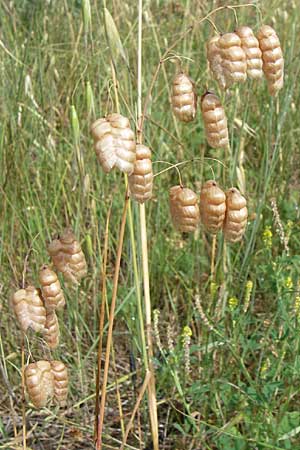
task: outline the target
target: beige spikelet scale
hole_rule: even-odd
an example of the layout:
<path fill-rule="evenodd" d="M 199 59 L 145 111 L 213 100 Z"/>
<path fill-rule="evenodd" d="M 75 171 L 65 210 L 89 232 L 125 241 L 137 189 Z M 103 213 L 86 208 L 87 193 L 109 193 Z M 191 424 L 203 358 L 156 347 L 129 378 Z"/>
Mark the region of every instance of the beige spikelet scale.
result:
<path fill-rule="evenodd" d="M 222 228 L 225 217 L 226 205 L 226 196 L 224 192 L 220 188 L 215 181 L 209 179 L 203 186 L 201 190 L 200 199 L 200 212 L 201 220 L 204 226 L 209 232 L 213 234 L 217 234 Z"/>
<path fill-rule="evenodd" d="M 197 103 L 197 95 L 196 95 L 194 82 L 184 73 L 180 73 L 176 75 L 173 81 L 172 92 L 172 105 L 174 113 L 179 120 L 183 122 L 188 122 L 193 121 L 196 115 Z"/>
<path fill-rule="evenodd" d="M 25 369 L 25 381 L 26 389 L 28 393 L 30 399 L 36 408 L 41 408 L 47 405 L 48 402 L 53 399 L 54 391 L 54 379 L 51 366 L 48 361 L 41 360 L 35 363 L 29 364 Z"/>
<path fill-rule="evenodd" d="M 44 265 L 40 270 L 39 275 L 39 282 L 40 280 L 42 294 L 45 302 L 45 306 L 48 311 L 53 311 L 56 309 L 62 309 L 65 305 L 65 300 L 63 292 L 59 281 L 57 276 L 55 272 L 51 270 L 48 266 Z"/>
<path fill-rule="evenodd" d="M 46 321 L 44 333 L 44 337 L 47 344 L 48 344 L 49 348 L 53 349 L 57 348 L 58 344 L 59 344 L 60 332 L 59 326 L 58 319 L 55 312 L 53 311 L 48 311 L 46 317 Z"/>
<path fill-rule="evenodd" d="M 225 33 L 220 37 L 218 42 L 221 52 L 222 64 L 223 72 L 226 82 L 226 86 L 229 87 L 234 83 L 239 82 L 245 82 L 247 78 L 247 65 L 246 56 L 244 51 L 241 45 L 241 40 L 236 33 Z"/>
<path fill-rule="evenodd" d="M 276 96 L 283 86 L 284 76 L 284 60 L 282 51 L 279 39 L 274 29 L 270 26 L 264 25 L 259 29 L 257 36 L 259 43 L 260 48 L 262 52 L 263 66 L 263 71 L 267 80 L 269 92 L 271 96 Z"/>
<path fill-rule="evenodd" d="M 219 45 L 219 36 L 214 36 L 207 42 L 206 46 L 207 54 L 207 58 L 209 65 L 209 67 L 214 77 L 218 83 L 221 89 L 226 90 L 226 82 L 222 65 L 222 60 L 221 51 Z"/>
<path fill-rule="evenodd" d="M 262 68 L 263 62 L 262 57 L 262 53 L 260 49 L 258 40 L 255 36 L 252 29 L 246 26 L 243 26 L 238 28 L 235 32 L 241 40 L 241 46 L 244 51 L 246 56 L 247 68 L 247 74 L 250 78 L 254 79 L 258 79 L 262 78 L 263 74 Z"/>
<path fill-rule="evenodd" d="M 113 113 L 104 118 L 99 119 L 92 124 L 91 131 L 94 141 L 94 146 L 97 157 L 103 169 L 106 173 L 110 172 L 114 167 L 129 175 L 134 171 L 134 164 L 136 157 L 136 149 L 135 136 L 130 126 L 129 120 L 125 117 L 117 113 Z"/>
<path fill-rule="evenodd" d="M 230 188 L 226 193 L 226 212 L 223 230 L 226 241 L 233 243 L 240 241 L 244 235 L 247 223 L 248 212 L 246 199 L 244 197 L 237 188 Z"/>
<path fill-rule="evenodd" d="M 201 98 L 201 108 L 204 124 L 206 138 L 210 146 L 214 148 L 226 148 L 229 144 L 228 130 L 227 125 L 227 121 L 224 109 L 217 95 L 210 92 L 206 92 Z"/>
<path fill-rule="evenodd" d="M 178 185 L 171 188 L 169 192 L 169 198 L 171 215 L 173 223 L 175 227 L 178 231 L 185 232 L 191 232 L 195 231 L 199 223 L 200 215 L 197 196 L 191 189 L 182 187 Z"/>
<path fill-rule="evenodd" d="M 62 272 L 65 278 L 75 284 L 77 284 L 87 273 L 87 265 L 85 257 L 80 245 L 71 229 L 67 228 L 59 238 L 51 242 L 48 247 L 48 252 L 56 269 Z"/>
<path fill-rule="evenodd" d="M 131 197 L 139 203 L 143 203 L 151 198 L 152 194 L 153 180 L 153 175 L 151 157 L 151 150 L 147 147 L 143 145 L 139 144 L 136 147 L 136 160 L 134 166 L 134 170 L 132 174 L 128 177 L 130 192 Z"/>
<path fill-rule="evenodd" d="M 57 404 L 61 406 L 65 406 L 68 393 L 68 386 L 69 382 L 68 377 L 68 372 L 65 364 L 60 361 L 51 361 L 51 368 L 53 376 L 54 382 L 54 399 Z"/>
<path fill-rule="evenodd" d="M 44 328 L 46 321 L 46 311 L 38 290 L 34 286 L 29 286 L 25 289 L 21 289 L 14 293 L 12 297 L 12 305 L 17 319 L 20 325 L 21 329 L 25 332 L 30 328 L 36 332 L 40 332 L 44 330 Z"/>

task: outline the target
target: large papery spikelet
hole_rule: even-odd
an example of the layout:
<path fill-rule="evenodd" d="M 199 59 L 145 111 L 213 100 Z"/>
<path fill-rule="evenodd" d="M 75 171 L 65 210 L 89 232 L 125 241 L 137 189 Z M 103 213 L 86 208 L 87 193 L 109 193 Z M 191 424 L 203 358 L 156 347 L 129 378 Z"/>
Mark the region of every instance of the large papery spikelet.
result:
<path fill-rule="evenodd" d="M 214 77 L 218 83 L 221 89 L 226 89 L 226 82 L 222 65 L 222 60 L 221 51 L 219 45 L 219 36 L 214 36 L 208 41 L 206 46 L 207 54 L 207 58 L 209 63 L 209 67 Z"/>
<path fill-rule="evenodd" d="M 92 125 L 91 130 L 94 140 L 94 146 L 99 161 L 103 169 L 106 173 L 111 171 L 115 167 L 129 175 L 134 171 L 134 164 L 136 157 L 136 149 L 135 136 L 130 126 L 129 120 L 125 117 L 117 113 L 113 113 L 104 118 L 99 119 Z"/>
<path fill-rule="evenodd" d="M 218 44 L 220 48 L 221 52 L 222 64 L 223 72 L 226 82 L 226 86 L 229 87 L 236 82 L 242 82 L 246 81 L 247 77 L 247 65 L 246 56 L 244 51 L 241 45 L 241 40 L 236 33 L 224 33 L 219 39 Z"/>
<path fill-rule="evenodd" d="M 237 188 L 230 188 L 226 193 L 226 212 L 224 224 L 224 235 L 226 241 L 234 243 L 240 241 L 244 235 L 247 223 L 248 212 L 246 199 L 244 197 Z"/>
<path fill-rule="evenodd" d="M 39 332 L 43 331 L 46 321 L 46 311 L 42 300 L 37 289 L 33 286 L 29 286 L 25 289 L 21 289 L 14 293 L 12 297 L 12 305 L 17 319 L 21 328 L 25 333 L 29 327 L 34 331 Z"/>
<path fill-rule="evenodd" d="M 195 231 L 199 223 L 200 215 L 197 196 L 191 189 L 183 187 L 179 185 L 171 188 L 169 192 L 170 209 L 173 223 L 175 227 L 178 231 L 185 232 L 191 232 Z"/>
<path fill-rule="evenodd" d="M 254 79 L 258 79 L 262 78 L 263 74 L 262 68 L 263 62 L 262 57 L 262 53 L 259 47 L 259 43 L 253 32 L 251 28 L 246 26 L 243 26 L 238 28 L 235 32 L 241 40 L 241 46 L 244 51 L 246 56 L 247 68 L 247 74 L 250 78 Z"/>
<path fill-rule="evenodd" d="M 65 300 L 63 292 L 59 281 L 57 276 L 55 272 L 51 270 L 48 266 L 44 265 L 40 270 L 39 275 L 39 282 L 40 280 L 42 294 L 45 302 L 45 306 L 48 311 L 53 311 L 56 309 L 62 309 L 65 304 Z"/>
<path fill-rule="evenodd" d="M 48 345 L 51 349 L 55 349 L 58 345 L 59 344 L 60 332 L 58 320 L 55 312 L 53 311 L 48 311 L 46 317 L 46 321 L 44 333 L 44 338 Z"/>
<path fill-rule="evenodd" d="M 57 404 L 61 406 L 65 406 L 68 393 L 68 372 L 66 366 L 60 361 L 51 361 L 51 368 L 53 376 L 54 382 L 54 399 Z"/>
<path fill-rule="evenodd" d="M 172 92 L 172 104 L 174 113 L 180 121 L 186 122 L 190 122 L 194 119 L 196 115 L 197 103 L 197 95 L 196 95 L 194 82 L 185 74 L 181 72 L 174 78 Z"/>
<path fill-rule="evenodd" d="M 215 181 L 209 179 L 203 186 L 201 190 L 200 199 L 200 210 L 201 220 L 204 226 L 209 232 L 213 234 L 217 234 L 222 228 L 225 217 L 226 205 L 226 197 L 224 192 L 220 188 Z"/>
<path fill-rule="evenodd" d="M 267 80 L 269 92 L 271 96 L 276 96 L 279 91 L 283 87 L 284 69 L 284 62 L 283 55 L 279 39 L 274 29 L 270 26 L 264 25 L 259 29 L 257 36 L 259 43 L 260 48 L 262 52 L 263 66 L 263 70 Z"/>
<path fill-rule="evenodd" d="M 48 252 L 56 269 L 61 271 L 66 279 L 76 284 L 87 274 L 87 266 L 85 257 L 80 245 L 71 229 L 67 228 L 59 238 L 52 241 L 48 247 Z"/>
<path fill-rule="evenodd" d="M 54 379 L 50 363 L 47 361 L 42 360 L 35 363 L 29 364 L 25 369 L 25 383 L 28 394 L 31 401 L 37 409 L 45 406 L 52 398 L 54 394 Z"/>
<path fill-rule="evenodd" d="M 224 109 L 217 95 L 210 92 L 206 92 L 201 98 L 201 107 L 203 118 L 206 138 L 210 146 L 214 148 L 226 148 L 229 144 L 227 121 Z"/>
<path fill-rule="evenodd" d="M 136 147 L 136 160 L 134 166 L 134 171 L 128 178 L 131 197 L 138 202 L 143 203 L 147 200 L 151 198 L 152 194 L 153 179 L 153 175 L 151 157 L 151 150 L 144 145 L 138 144 Z"/>

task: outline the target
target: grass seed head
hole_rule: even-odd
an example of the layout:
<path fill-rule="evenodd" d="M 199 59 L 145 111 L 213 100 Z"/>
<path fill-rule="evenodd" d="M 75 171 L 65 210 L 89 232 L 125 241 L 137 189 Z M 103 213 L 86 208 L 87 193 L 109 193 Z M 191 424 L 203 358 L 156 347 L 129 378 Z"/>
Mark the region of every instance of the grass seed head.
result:
<path fill-rule="evenodd" d="M 56 403 L 60 406 L 64 406 L 65 405 L 68 393 L 68 386 L 69 382 L 68 377 L 68 371 L 64 363 L 60 361 L 55 360 L 51 362 L 51 367 L 54 383 L 54 399 Z"/>
<path fill-rule="evenodd" d="M 172 104 L 174 113 L 179 120 L 183 122 L 189 122 L 193 120 L 196 116 L 197 104 L 197 95 L 196 95 L 194 82 L 184 73 L 179 73 L 175 78 L 173 82 L 172 97 Z"/>
<path fill-rule="evenodd" d="M 247 78 L 247 65 L 246 56 L 242 46 L 241 40 L 236 33 L 224 33 L 220 38 L 218 42 L 221 51 L 222 65 L 224 75 L 226 82 L 227 87 L 231 86 L 234 82 L 245 82 Z"/>
<path fill-rule="evenodd" d="M 260 48 L 262 52 L 263 66 L 263 71 L 267 80 L 269 92 L 271 96 L 276 96 L 279 91 L 283 87 L 284 69 L 284 60 L 282 51 L 279 39 L 274 29 L 270 26 L 264 25 L 259 29 L 257 36 L 259 43 Z"/>
<path fill-rule="evenodd" d="M 57 348 L 58 344 L 59 344 L 60 332 L 58 320 L 55 312 L 53 311 L 47 311 L 46 318 L 46 322 L 45 326 L 44 335 L 45 340 L 49 347 L 49 348 L 53 349 Z"/>
<path fill-rule="evenodd" d="M 121 171 L 129 175 L 133 172 L 136 158 L 136 148 L 135 137 L 130 125 L 129 120 L 125 117 L 119 114 L 114 113 L 109 115 L 105 118 L 99 119 L 92 125 L 91 132 L 94 139 L 94 147 L 99 161 L 105 173 L 110 172 L 115 166 Z"/>
<path fill-rule="evenodd" d="M 54 379 L 50 363 L 47 361 L 42 360 L 35 363 L 29 364 L 25 369 L 25 383 L 28 394 L 31 401 L 36 408 L 41 408 L 45 406 L 52 398 L 54 394 Z"/>
<path fill-rule="evenodd" d="M 43 297 L 47 311 L 53 311 L 56 309 L 62 309 L 65 305 L 65 300 L 63 292 L 59 281 L 57 276 L 55 272 L 48 267 L 44 265 L 40 270 L 39 275 L 39 280 L 41 285 L 41 289 Z"/>
<path fill-rule="evenodd" d="M 207 58 L 209 65 L 209 67 L 214 77 L 218 83 L 221 89 L 226 90 L 226 82 L 222 65 L 222 60 L 221 51 L 219 45 L 219 36 L 213 36 L 207 43 L 206 48 L 207 54 Z"/>
<path fill-rule="evenodd" d="M 217 95 L 210 92 L 206 92 L 201 98 L 201 107 L 203 118 L 206 138 L 210 146 L 214 148 L 225 148 L 229 145 L 229 141 L 227 124 L 227 120 L 224 109 Z"/>
<path fill-rule="evenodd" d="M 225 218 L 226 204 L 226 197 L 224 192 L 220 189 L 215 181 L 209 179 L 203 186 L 201 190 L 200 199 L 200 210 L 201 220 L 204 226 L 210 233 L 215 234 L 222 229 L 223 223 Z"/>
<path fill-rule="evenodd" d="M 241 46 L 244 51 L 246 56 L 247 68 L 247 74 L 249 78 L 256 79 L 261 79 L 263 75 L 262 67 L 263 63 L 262 58 L 262 53 L 259 47 L 259 43 L 253 32 L 252 28 L 245 26 L 243 26 L 238 28 L 235 32 L 241 40 Z"/>
<path fill-rule="evenodd" d="M 44 328 L 46 321 L 46 311 L 42 300 L 37 289 L 33 286 L 29 286 L 25 289 L 21 289 L 14 293 L 12 297 L 12 305 L 17 319 L 21 328 L 25 333 L 29 327 L 36 332 L 40 332 L 44 330 Z"/>
<path fill-rule="evenodd" d="M 230 188 L 226 193 L 226 212 L 224 224 L 224 231 L 225 241 L 233 243 L 240 241 L 244 235 L 247 223 L 248 212 L 246 199 L 242 196 L 238 189 L 234 188 Z"/>
<path fill-rule="evenodd" d="M 170 208 L 173 223 L 175 227 L 178 231 L 185 232 L 191 232 L 195 231 L 199 223 L 200 216 L 199 207 L 197 201 L 197 196 L 192 190 L 188 188 L 184 188 L 178 185 L 171 188 L 169 192 Z"/>
<path fill-rule="evenodd" d="M 153 175 L 151 157 L 151 150 L 147 147 L 143 145 L 139 144 L 136 147 L 136 160 L 134 164 L 134 170 L 128 179 L 131 197 L 139 203 L 143 203 L 147 200 L 151 198 L 152 194 L 153 180 Z"/>

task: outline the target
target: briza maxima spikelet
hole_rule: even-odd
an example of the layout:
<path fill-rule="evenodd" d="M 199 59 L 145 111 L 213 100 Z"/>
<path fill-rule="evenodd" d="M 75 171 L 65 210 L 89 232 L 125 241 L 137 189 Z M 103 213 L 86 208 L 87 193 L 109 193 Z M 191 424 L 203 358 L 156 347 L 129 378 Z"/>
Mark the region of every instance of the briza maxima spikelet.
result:
<path fill-rule="evenodd" d="M 66 279 L 76 284 L 87 274 L 87 266 L 85 257 L 80 245 L 71 229 L 66 229 L 61 236 L 50 243 L 48 247 L 48 252 L 56 269 L 62 272 Z"/>
<path fill-rule="evenodd" d="M 267 80 L 269 92 L 271 96 L 276 96 L 279 91 L 283 87 L 284 69 L 284 62 L 283 55 L 279 39 L 274 29 L 270 26 L 264 25 L 259 29 L 257 36 L 259 43 L 260 48 L 262 52 L 263 68 L 264 73 Z"/>
<path fill-rule="evenodd" d="M 133 172 L 135 159 L 136 159 L 136 149 L 135 136 L 130 126 L 129 120 L 125 117 L 117 113 L 113 113 L 104 118 L 99 119 L 92 125 L 91 130 L 94 140 L 94 146 L 99 161 L 103 169 L 106 173 L 110 172 L 114 167 L 129 175 Z"/>
<path fill-rule="evenodd" d="M 50 363 L 47 361 L 42 360 L 35 363 L 29 364 L 25 369 L 25 383 L 28 394 L 31 401 L 36 408 L 41 408 L 45 406 L 53 397 L 54 393 L 54 379 Z"/>
<path fill-rule="evenodd" d="M 247 223 L 248 212 L 246 199 L 241 194 L 238 189 L 234 188 L 230 188 L 226 193 L 226 212 L 224 224 L 224 235 L 226 241 L 234 243 L 240 241 L 244 235 Z"/>
<path fill-rule="evenodd" d="M 55 272 L 45 265 L 40 269 L 39 276 L 39 282 L 40 280 L 42 294 L 45 302 L 45 306 L 48 311 L 53 311 L 56 309 L 62 309 L 65 304 L 65 300 L 64 295 L 62 291 L 60 283 L 57 276 Z"/>
<path fill-rule="evenodd" d="M 201 220 L 203 224 L 207 231 L 213 234 L 216 234 L 222 229 L 225 217 L 226 205 L 226 197 L 224 192 L 220 189 L 215 181 L 209 179 L 203 186 L 201 190 L 200 199 L 200 210 Z"/>
<path fill-rule="evenodd" d="M 53 349 L 57 348 L 58 344 L 59 344 L 60 332 L 58 320 L 55 312 L 53 311 L 48 311 L 46 317 L 46 322 L 44 332 L 44 337 L 47 344 L 48 344 L 49 348 Z"/>
<path fill-rule="evenodd" d="M 175 227 L 178 231 L 185 232 L 191 232 L 195 231 L 199 223 L 200 215 L 197 196 L 191 189 L 182 187 L 178 185 L 171 188 L 169 192 L 170 208 L 173 223 Z"/>
<path fill-rule="evenodd" d="M 220 37 L 218 42 L 221 52 L 223 73 L 225 78 L 227 87 L 231 86 L 234 82 L 242 82 L 246 81 L 247 75 L 247 67 L 246 56 L 244 51 L 241 46 L 241 41 L 238 35 L 234 33 L 225 33 Z"/>
<path fill-rule="evenodd" d="M 151 157 L 151 150 L 147 147 L 143 145 L 139 144 L 136 147 L 136 160 L 134 166 L 134 170 L 132 174 L 128 178 L 131 197 L 139 203 L 143 203 L 147 200 L 151 198 L 152 194 L 153 178 L 152 166 Z"/>
<path fill-rule="evenodd" d="M 14 293 L 12 297 L 12 305 L 17 319 L 21 328 L 25 333 L 29 327 L 36 332 L 40 332 L 44 330 L 46 319 L 46 311 L 42 300 L 37 289 L 33 286 L 29 286 L 25 289 L 21 289 Z"/>
<path fill-rule="evenodd" d="M 206 46 L 207 54 L 207 58 L 209 63 L 209 67 L 214 77 L 218 83 L 221 89 L 226 90 L 226 82 L 222 65 L 222 60 L 221 53 L 219 45 L 219 36 L 214 36 L 208 41 Z"/>
<path fill-rule="evenodd" d="M 51 361 L 51 368 L 53 376 L 54 382 L 54 399 L 57 404 L 61 406 L 65 406 L 68 393 L 68 372 L 66 366 L 60 361 Z"/>
<path fill-rule="evenodd" d="M 206 138 L 210 146 L 214 148 L 226 148 L 229 144 L 227 121 L 224 109 L 217 95 L 210 92 L 206 92 L 201 98 L 201 107 L 203 118 Z"/>
<path fill-rule="evenodd" d="M 194 82 L 184 73 L 179 73 L 175 78 L 173 82 L 172 95 L 172 104 L 174 113 L 179 120 L 183 122 L 189 122 L 193 120 L 196 115 L 197 101 L 197 95 L 196 95 Z"/>
<path fill-rule="evenodd" d="M 258 79 L 262 78 L 263 74 L 262 67 L 263 63 L 262 58 L 262 53 L 259 47 L 259 43 L 253 32 L 251 28 L 246 26 L 243 26 L 238 28 L 235 32 L 241 40 L 241 46 L 244 51 L 246 56 L 247 68 L 247 74 L 250 78 L 254 79 Z"/>

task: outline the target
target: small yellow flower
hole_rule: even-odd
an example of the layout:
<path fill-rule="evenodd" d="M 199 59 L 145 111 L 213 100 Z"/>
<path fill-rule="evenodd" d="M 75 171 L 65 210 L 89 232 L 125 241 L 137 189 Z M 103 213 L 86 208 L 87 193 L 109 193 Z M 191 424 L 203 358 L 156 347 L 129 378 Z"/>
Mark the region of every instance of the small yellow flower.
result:
<path fill-rule="evenodd" d="M 192 331 L 190 327 L 189 326 L 185 326 L 183 329 L 182 333 L 182 337 L 184 338 L 187 337 L 191 337 L 192 335 Z"/>
<path fill-rule="evenodd" d="M 212 281 L 210 284 L 210 293 L 211 297 L 214 297 L 217 291 L 217 290 L 218 287 L 216 283 Z"/>
<path fill-rule="evenodd" d="M 294 305 L 294 311 L 297 318 L 298 319 L 300 319 L 300 296 L 297 295 L 295 298 Z"/>
<path fill-rule="evenodd" d="M 266 226 L 262 234 L 262 239 L 265 246 L 265 248 L 270 249 L 272 248 L 272 240 L 273 234 L 271 230 L 271 226 Z"/>
<path fill-rule="evenodd" d="M 237 297 L 233 297 L 229 298 L 228 302 L 230 310 L 233 311 L 238 305 L 239 301 Z"/>
<path fill-rule="evenodd" d="M 293 287 L 293 282 L 291 277 L 289 275 L 285 280 L 284 284 L 287 289 L 292 289 Z"/>
<path fill-rule="evenodd" d="M 262 366 L 260 372 L 261 377 L 264 378 L 266 377 L 266 374 L 270 367 L 270 361 L 268 357 L 265 362 Z"/>

